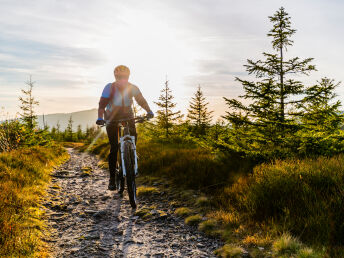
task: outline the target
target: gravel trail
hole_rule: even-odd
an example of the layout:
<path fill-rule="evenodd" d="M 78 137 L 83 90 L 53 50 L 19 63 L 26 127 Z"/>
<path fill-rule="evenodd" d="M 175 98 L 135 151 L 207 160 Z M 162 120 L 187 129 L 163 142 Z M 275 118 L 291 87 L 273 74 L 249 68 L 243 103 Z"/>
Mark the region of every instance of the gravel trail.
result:
<path fill-rule="evenodd" d="M 138 207 L 154 205 L 157 209 L 152 209 L 150 219 L 145 220 L 135 214 L 135 210 L 131 209 L 126 190 L 121 198 L 117 192 L 107 190 L 108 178 L 108 170 L 97 167 L 98 161 L 97 157 L 68 148 L 70 159 L 64 164 L 56 169 L 53 173 L 52 183 L 48 191 L 49 195 L 48 199 L 44 204 L 46 212 L 50 234 L 44 240 L 49 244 L 52 257 L 214 257 L 213 251 L 222 244 L 217 240 L 209 238 L 195 228 L 185 225 L 182 219 L 175 216 L 172 209 L 167 203 L 167 198 L 163 193 L 157 198 L 138 197 Z"/>

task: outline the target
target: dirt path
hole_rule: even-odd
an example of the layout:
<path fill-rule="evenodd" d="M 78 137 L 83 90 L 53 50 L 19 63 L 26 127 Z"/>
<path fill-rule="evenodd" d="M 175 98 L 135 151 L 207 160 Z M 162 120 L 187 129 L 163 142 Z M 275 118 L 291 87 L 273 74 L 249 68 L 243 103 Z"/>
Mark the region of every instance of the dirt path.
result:
<path fill-rule="evenodd" d="M 53 257 L 213 257 L 213 251 L 221 244 L 216 240 L 210 239 L 193 228 L 185 225 L 182 219 L 175 217 L 166 203 L 157 200 L 139 199 L 138 209 L 144 205 L 157 205 L 159 209 L 167 213 L 161 216 L 153 216 L 150 220 L 146 221 L 135 215 L 129 204 L 126 190 L 122 199 L 116 192 L 107 190 L 108 178 L 108 171 L 97 167 L 98 161 L 96 157 L 68 149 L 71 159 L 53 172 L 53 182 L 49 189 L 50 200 L 45 203 L 48 219 L 48 224 L 51 229 L 51 235 L 45 239 L 51 249 Z M 89 170 L 84 168 L 89 166 Z"/>

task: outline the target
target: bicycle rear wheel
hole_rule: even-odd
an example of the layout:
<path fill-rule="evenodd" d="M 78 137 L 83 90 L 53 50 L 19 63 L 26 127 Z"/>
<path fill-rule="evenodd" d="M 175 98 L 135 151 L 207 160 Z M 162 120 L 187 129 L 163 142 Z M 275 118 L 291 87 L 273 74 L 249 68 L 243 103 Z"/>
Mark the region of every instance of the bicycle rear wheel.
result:
<path fill-rule="evenodd" d="M 135 163 L 134 156 L 134 152 L 132 147 L 132 143 L 128 141 L 127 140 L 124 144 L 124 160 L 126 171 L 127 190 L 128 192 L 130 204 L 131 204 L 132 208 L 136 208 L 136 185 L 135 180 L 134 161 Z"/>

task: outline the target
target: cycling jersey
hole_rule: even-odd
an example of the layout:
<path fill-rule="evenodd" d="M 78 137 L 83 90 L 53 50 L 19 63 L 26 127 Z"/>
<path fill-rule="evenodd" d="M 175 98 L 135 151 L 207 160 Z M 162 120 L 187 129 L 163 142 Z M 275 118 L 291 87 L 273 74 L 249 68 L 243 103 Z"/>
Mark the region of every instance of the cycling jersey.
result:
<path fill-rule="evenodd" d="M 133 96 L 140 106 L 144 108 L 147 112 L 150 110 L 148 105 L 146 101 L 143 97 L 138 87 L 132 83 L 128 82 L 127 86 L 121 91 L 117 86 L 111 83 L 106 84 L 103 90 L 99 104 L 99 107 L 105 108 L 105 120 L 109 120 L 126 118 L 133 117 L 133 111 L 131 107 L 133 102 Z"/>

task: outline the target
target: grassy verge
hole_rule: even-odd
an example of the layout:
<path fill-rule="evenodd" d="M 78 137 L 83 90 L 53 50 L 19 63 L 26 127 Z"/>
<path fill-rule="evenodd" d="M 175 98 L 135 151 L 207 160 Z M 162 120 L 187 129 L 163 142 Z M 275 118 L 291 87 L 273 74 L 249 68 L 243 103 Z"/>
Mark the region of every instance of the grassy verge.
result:
<path fill-rule="evenodd" d="M 46 187 L 50 179 L 49 173 L 53 167 L 64 161 L 69 156 L 62 147 L 58 146 L 52 147 L 36 147 L 19 149 L 9 152 L 0 153 L 0 250 L 0 257 L 38 256 L 36 255 L 44 256 L 44 249 L 41 240 L 41 233 L 45 226 L 42 220 L 42 212 L 39 208 L 41 201 L 44 196 Z"/>
<path fill-rule="evenodd" d="M 262 164 L 254 167 L 250 161 L 233 154 L 226 156 L 217 156 L 204 150 L 183 145 L 150 143 L 142 141 L 137 145 L 139 156 L 139 169 L 142 183 L 149 185 L 158 181 L 171 186 L 163 189 L 176 197 L 176 215 L 185 217 L 186 223 L 195 226 L 200 230 L 211 236 L 221 237 L 227 244 L 216 252 L 219 256 L 230 257 L 244 254 L 247 250 L 252 257 L 329 257 L 342 257 L 343 249 L 339 239 L 343 239 L 343 219 L 344 173 L 344 154 L 331 158 L 323 158 L 298 160 L 276 161 L 270 164 Z M 108 152 L 108 146 L 107 139 L 102 139 L 89 150 L 106 160 Z"/>

